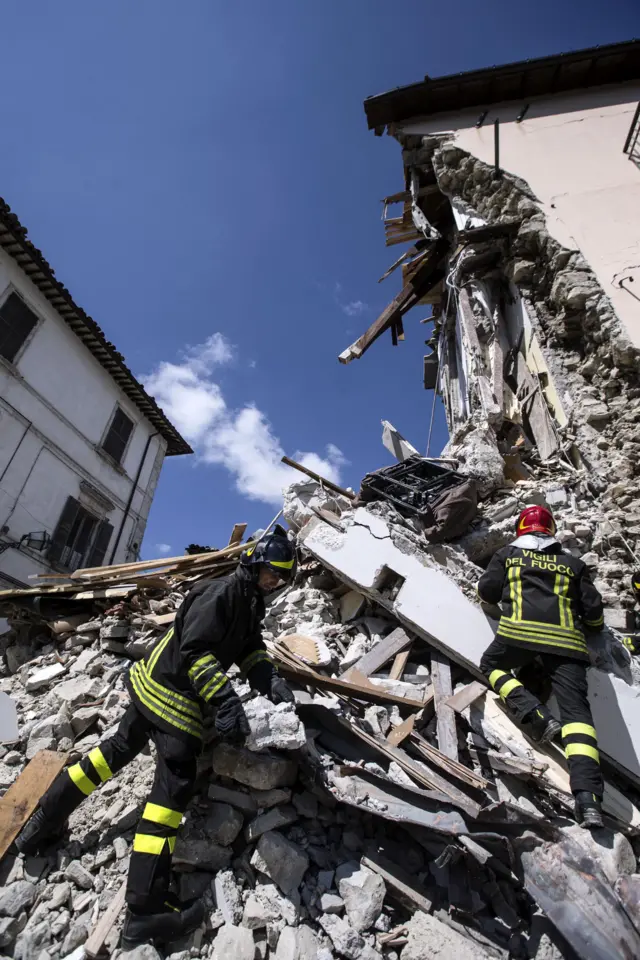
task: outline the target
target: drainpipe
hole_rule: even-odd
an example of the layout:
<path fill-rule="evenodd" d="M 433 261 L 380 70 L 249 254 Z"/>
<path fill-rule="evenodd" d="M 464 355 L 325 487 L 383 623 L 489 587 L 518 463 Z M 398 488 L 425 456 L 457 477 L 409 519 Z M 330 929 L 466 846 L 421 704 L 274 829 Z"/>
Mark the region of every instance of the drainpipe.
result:
<path fill-rule="evenodd" d="M 151 441 L 156 437 L 160 435 L 158 431 L 148 437 L 131 490 L 113 548 L 110 555 L 109 565 L 113 564 L 115 555 L 131 508 L 132 503 L 142 471 Z"/>

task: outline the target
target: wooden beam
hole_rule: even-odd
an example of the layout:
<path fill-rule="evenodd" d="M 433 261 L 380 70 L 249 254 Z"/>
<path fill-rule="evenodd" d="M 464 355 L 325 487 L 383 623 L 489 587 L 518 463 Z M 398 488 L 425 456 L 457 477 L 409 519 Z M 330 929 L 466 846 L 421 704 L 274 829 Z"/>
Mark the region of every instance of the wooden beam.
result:
<path fill-rule="evenodd" d="M 284 455 L 281 459 L 282 462 L 296 469 L 306 475 L 319 482 L 325 487 L 351 500 L 356 499 L 356 494 L 337 485 L 297 462 Z"/>
<path fill-rule="evenodd" d="M 400 680 L 403 674 L 411 651 L 411 646 L 405 650 L 397 654 L 395 658 L 389 674 L 389 679 Z"/>
<path fill-rule="evenodd" d="M 228 546 L 233 546 L 238 544 L 241 542 L 247 528 L 247 523 L 238 523 L 234 525 L 230 538 L 229 537 Z"/>
<path fill-rule="evenodd" d="M 371 650 L 366 654 L 343 674 L 341 679 L 348 680 L 352 672 L 356 670 L 365 676 L 369 676 L 377 670 L 403 650 L 411 645 L 412 640 L 402 628 L 397 628 L 373 646 Z"/>
<path fill-rule="evenodd" d="M 107 938 L 118 918 L 124 906 L 127 882 L 125 878 L 102 917 L 93 928 L 84 944 L 85 955 L 92 960 L 100 955 Z"/>
<path fill-rule="evenodd" d="M 361 862 L 382 877 L 390 894 L 401 901 L 405 905 L 421 910 L 426 913 L 431 913 L 432 901 L 426 897 L 424 893 L 416 888 L 414 879 L 399 866 L 377 852 L 369 851 L 367 855 L 363 856 Z"/>
<path fill-rule="evenodd" d="M 432 695 L 423 701 L 406 697 L 399 697 L 391 694 L 372 684 L 365 685 L 361 683 L 326 677 L 306 667 L 295 665 L 288 659 L 278 658 L 278 668 L 280 673 L 302 683 L 324 689 L 356 699 L 383 705 L 394 704 L 407 709 L 421 710 L 431 702 Z"/>
<path fill-rule="evenodd" d="M 482 790 L 486 789 L 489 784 L 487 780 L 474 772 L 461 763 L 448 757 L 442 752 L 430 744 L 416 732 L 412 731 L 410 743 L 428 762 L 434 763 L 450 775 L 455 777 L 469 786 Z"/>
<path fill-rule="evenodd" d="M 487 686 L 479 681 L 473 681 L 444 701 L 443 705 L 451 708 L 458 713 L 462 713 L 468 706 L 485 693 L 487 692 Z"/>
<path fill-rule="evenodd" d="M 42 750 L 31 760 L 0 800 L 0 859 L 2 859 L 18 834 L 34 812 L 40 799 L 44 795 L 66 763 L 67 755 L 48 750 Z"/>
<path fill-rule="evenodd" d="M 454 710 L 444 702 L 452 695 L 451 669 L 449 659 L 442 653 L 434 648 L 432 651 L 431 668 L 436 710 L 438 743 L 440 751 L 453 760 L 458 761 L 458 753 L 457 734 Z"/>

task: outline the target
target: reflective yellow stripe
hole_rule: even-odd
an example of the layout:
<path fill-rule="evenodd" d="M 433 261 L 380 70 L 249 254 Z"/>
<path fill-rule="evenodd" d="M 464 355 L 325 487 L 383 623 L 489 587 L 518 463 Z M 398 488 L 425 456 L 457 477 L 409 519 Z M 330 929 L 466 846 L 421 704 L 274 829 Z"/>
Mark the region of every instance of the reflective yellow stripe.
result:
<path fill-rule="evenodd" d="M 554 594 L 558 597 L 559 613 L 560 625 L 563 627 L 567 627 L 566 618 L 566 613 L 564 605 L 562 601 L 563 578 L 561 574 L 556 574 L 554 584 Z"/>
<path fill-rule="evenodd" d="M 147 803 L 142 814 L 142 818 L 155 823 L 175 828 L 180 826 L 182 819 L 182 813 L 162 806 L 151 803 Z"/>
<path fill-rule="evenodd" d="M 585 625 L 593 627 L 602 626 L 604 623 L 604 615 L 595 620 L 589 620 L 585 619 L 584 622 Z"/>
<path fill-rule="evenodd" d="M 488 678 L 492 688 L 495 689 L 495 685 L 498 680 L 503 676 L 507 675 L 506 671 L 497 669 L 492 671 Z"/>
<path fill-rule="evenodd" d="M 224 674 L 218 673 L 200 690 L 200 695 L 207 701 L 227 683 L 228 679 Z"/>
<path fill-rule="evenodd" d="M 113 776 L 112 772 L 100 748 L 96 747 L 88 753 L 88 757 L 100 778 L 101 782 L 104 782 Z"/>
<path fill-rule="evenodd" d="M 500 626 L 499 633 L 506 637 L 526 643 L 573 651 L 585 655 L 587 654 L 587 649 L 585 644 L 580 645 L 572 641 L 565 641 L 550 637 L 527 635 L 518 634 L 516 631 L 511 631 Z"/>
<path fill-rule="evenodd" d="M 566 745 L 565 750 L 566 757 L 577 756 L 587 756 L 599 763 L 599 751 L 595 748 L 591 746 L 579 743 L 574 743 Z"/>
<path fill-rule="evenodd" d="M 160 855 L 165 844 L 166 838 L 145 834 L 136 833 L 134 837 L 133 846 L 133 851 L 139 853 L 143 853 L 155 855 Z"/>
<path fill-rule="evenodd" d="M 269 655 L 266 650 L 256 650 L 247 656 L 240 664 L 240 670 L 245 673 L 254 666 L 258 662 L 266 661 L 272 663 L 271 657 Z"/>
<path fill-rule="evenodd" d="M 589 724 L 578 722 L 573 722 L 562 727 L 561 735 L 564 737 L 574 734 L 580 734 L 587 735 L 597 741 L 597 734 L 595 728 Z"/>
<path fill-rule="evenodd" d="M 268 561 L 269 565 L 279 568 L 288 569 L 292 569 L 294 561 L 292 558 L 290 561 L 278 561 L 272 560 Z"/>
<path fill-rule="evenodd" d="M 146 708 L 163 720 L 199 739 L 202 739 L 202 724 L 195 721 L 189 723 L 189 718 L 185 718 L 153 695 L 143 684 L 144 676 L 139 674 L 136 668 L 141 665 L 137 664 L 130 673 L 130 679 L 135 694 Z"/>
<path fill-rule="evenodd" d="M 209 665 L 218 668 L 220 665 L 216 657 L 212 654 L 207 654 L 194 662 L 188 672 L 189 677 L 192 681 L 196 680 L 198 676 L 207 669 Z"/>
<path fill-rule="evenodd" d="M 149 670 L 152 671 L 156 664 L 161 654 L 173 636 L 174 634 L 174 627 L 171 627 L 163 639 L 159 643 L 151 655 L 147 665 Z"/>
<path fill-rule="evenodd" d="M 171 709 L 176 710 L 188 715 L 190 719 L 201 722 L 201 713 L 197 703 L 156 682 L 150 675 L 143 662 L 140 662 L 137 666 L 139 667 L 141 674 L 140 678 L 151 694 L 160 700 L 165 702 Z"/>
<path fill-rule="evenodd" d="M 96 788 L 96 785 L 86 775 L 81 768 L 80 763 L 76 763 L 76 764 L 68 768 L 67 772 L 73 782 L 81 791 L 85 796 L 89 796 Z"/>
<path fill-rule="evenodd" d="M 585 640 L 581 631 L 574 628 L 570 629 L 556 624 L 547 623 L 543 621 L 532 621 L 522 620 L 514 621 L 510 618 L 506 618 L 506 623 L 514 629 L 529 630 L 535 632 L 543 632 L 572 639 Z"/>
<path fill-rule="evenodd" d="M 176 840 L 176 836 L 172 836 L 167 838 L 169 849 L 170 854 L 173 854 L 175 846 Z"/>
<path fill-rule="evenodd" d="M 499 695 L 504 701 L 510 692 L 511 692 L 517 687 L 522 685 L 517 679 L 513 678 L 503 684 L 499 691 Z"/>

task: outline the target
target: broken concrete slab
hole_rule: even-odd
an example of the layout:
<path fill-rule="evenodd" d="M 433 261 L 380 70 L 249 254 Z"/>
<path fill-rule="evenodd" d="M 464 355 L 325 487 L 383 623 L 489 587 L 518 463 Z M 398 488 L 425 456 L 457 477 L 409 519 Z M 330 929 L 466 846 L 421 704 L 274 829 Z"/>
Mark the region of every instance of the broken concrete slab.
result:
<path fill-rule="evenodd" d="M 488 960 L 491 956 L 481 945 L 462 935 L 431 915 L 417 911 L 405 926 L 407 931 L 408 941 L 401 953 L 401 960 L 461 960 Z"/>
<path fill-rule="evenodd" d="M 343 623 L 355 619 L 362 610 L 366 601 L 365 595 L 355 590 L 350 590 L 340 598 L 340 616 Z"/>
<path fill-rule="evenodd" d="M 371 960 L 375 957 L 380 957 L 379 953 L 368 946 L 358 931 L 353 928 L 346 919 L 335 914 L 323 914 L 318 918 L 318 922 L 329 937 L 337 953 L 348 960 Z"/>
<path fill-rule="evenodd" d="M 286 750 L 294 750 L 303 747 L 306 742 L 306 734 L 304 726 L 297 715 L 293 704 L 285 703 L 275 705 L 265 697 L 259 696 L 245 703 L 245 712 L 250 728 L 250 733 L 245 742 L 246 749 L 256 752 L 262 752 L 270 748 Z"/>
<path fill-rule="evenodd" d="M 17 710 L 15 702 L 6 692 L 2 691 L 0 694 L 0 743 L 8 743 L 16 741 L 19 735 L 18 730 Z"/>
<path fill-rule="evenodd" d="M 54 663 L 54 664 L 38 669 L 29 675 L 25 685 L 26 691 L 30 693 L 48 686 L 55 680 L 66 673 L 66 667 L 61 663 Z"/>
<path fill-rule="evenodd" d="M 375 922 L 381 912 L 386 891 L 385 883 L 382 877 L 362 865 L 357 861 L 350 861 L 339 866 L 336 871 L 336 885 L 343 900 L 350 923 L 357 931 L 362 932 L 370 928 Z"/>
<path fill-rule="evenodd" d="M 631 875 L 620 877 L 616 882 L 614 888 L 617 895 L 634 925 L 636 930 L 640 931 L 640 874 L 635 873 Z"/>
<path fill-rule="evenodd" d="M 178 834 L 174 851 L 173 862 L 176 869 L 206 869 L 212 872 L 227 868 L 232 860 L 232 851 L 230 847 L 226 847 L 216 843 L 195 831 L 183 830 Z"/>
<path fill-rule="evenodd" d="M 350 586 L 361 591 L 392 612 L 402 623 L 480 678 L 479 665 L 482 655 L 494 638 L 494 630 L 479 606 L 466 597 L 447 569 L 447 573 L 439 571 L 436 556 L 441 556 L 446 566 L 448 554 L 425 550 L 413 550 L 409 540 L 403 541 L 404 550 L 397 545 L 385 520 L 363 508 L 358 508 L 353 515 L 353 523 L 343 532 L 314 516 L 299 534 L 305 548 Z M 634 687 L 617 677 L 592 667 L 589 671 L 589 693 L 600 750 L 640 782 L 640 688 Z M 390 599 L 383 588 L 392 578 L 398 588 L 394 599 Z"/>
<path fill-rule="evenodd" d="M 220 776 L 225 776 L 258 790 L 269 790 L 277 787 L 294 785 L 297 775 L 297 765 L 289 759 L 269 753 L 257 753 L 222 742 L 213 749 L 212 762 L 214 772 Z"/>
<path fill-rule="evenodd" d="M 640 956 L 640 934 L 633 926 L 597 861 L 586 853 L 584 847 L 566 835 L 561 842 L 538 843 L 533 849 L 525 849 L 521 855 L 526 890 L 583 960 Z"/>
<path fill-rule="evenodd" d="M 585 830 L 576 824 L 561 828 L 561 832 L 583 847 L 588 855 L 600 865 L 606 877 L 613 886 L 620 877 L 635 873 L 637 865 L 636 858 L 630 842 L 626 836 L 620 832 L 615 832 L 607 828 L 589 830 Z"/>
<path fill-rule="evenodd" d="M 71 678 L 56 685 L 53 690 L 54 695 L 61 703 L 66 704 L 70 707 L 74 707 L 97 698 L 102 688 L 102 681 L 84 675 L 75 677 Z"/>
<path fill-rule="evenodd" d="M 262 835 L 254 852 L 251 859 L 251 866 L 268 876 L 285 894 L 291 895 L 297 892 L 303 877 L 309 866 L 309 859 L 305 852 L 296 844 L 288 840 L 280 833 L 273 831 Z"/>

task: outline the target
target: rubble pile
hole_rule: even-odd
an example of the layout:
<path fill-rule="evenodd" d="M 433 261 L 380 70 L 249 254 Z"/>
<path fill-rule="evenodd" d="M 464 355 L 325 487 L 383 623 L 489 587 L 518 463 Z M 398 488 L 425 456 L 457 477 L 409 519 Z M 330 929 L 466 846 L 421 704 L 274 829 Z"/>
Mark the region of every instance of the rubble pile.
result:
<path fill-rule="evenodd" d="M 296 693 L 296 704 L 275 705 L 252 692 L 240 673 L 231 671 L 234 687 L 243 700 L 252 732 L 243 747 L 219 741 L 210 727 L 201 756 L 197 787 L 178 835 L 173 860 L 180 898 L 203 897 L 207 905 L 206 924 L 166 956 L 245 960 L 399 960 L 640 956 L 640 875 L 635 834 L 640 824 L 633 785 L 621 771 L 609 777 L 610 797 L 625 797 L 609 808 L 608 827 L 592 835 L 573 824 L 566 766 L 560 749 L 535 747 L 481 684 L 467 655 L 444 657 L 447 638 L 434 625 L 432 641 L 409 625 L 417 614 L 399 599 L 403 579 L 378 569 L 372 587 L 362 586 L 341 562 L 319 559 L 322 544 L 340 554 L 349 535 L 373 533 L 421 570 L 445 577 L 461 604 L 485 620 L 475 604 L 475 584 L 490 553 L 510 537 L 518 505 L 541 497 L 554 504 L 565 545 L 593 555 L 598 575 L 613 593 L 616 576 L 598 551 L 605 539 L 572 472 L 563 485 L 547 477 L 494 488 L 467 534 L 450 544 L 429 544 L 417 522 L 383 501 L 362 505 L 310 481 L 292 485 L 285 495 L 285 516 L 300 548 L 297 580 L 270 599 L 263 631 L 269 650 Z M 0 746 L 0 788 L 4 793 L 42 750 L 58 751 L 74 762 L 115 729 L 128 703 L 124 681 L 131 662 L 147 654 L 164 632 L 194 581 L 229 571 L 229 557 L 210 554 L 143 570 L 108 568 L 62 584 L 0 594 L 0 610 L 12 627 L 2 639 L 3 669 L 0 690 L 12 698 L 19 714 L 19 740 Z M 5 857 L 0 867 L 0 955 L 20 960 L 83 957 L 85 940 L 114 899 L 126 876 L 131 841 L 155 771 L 152 745 L 83 804 L 70 818 L 69 832 L 41 858 Z M 105 950 L 118 957 L 119 922 L 107 934 Z M 154 947 L 140 947 L 126 955 L 135 960 L 158 960 Z M 455 693 L 455 707 L 443 704 Z"/>

